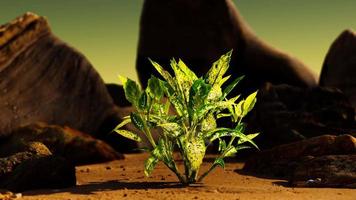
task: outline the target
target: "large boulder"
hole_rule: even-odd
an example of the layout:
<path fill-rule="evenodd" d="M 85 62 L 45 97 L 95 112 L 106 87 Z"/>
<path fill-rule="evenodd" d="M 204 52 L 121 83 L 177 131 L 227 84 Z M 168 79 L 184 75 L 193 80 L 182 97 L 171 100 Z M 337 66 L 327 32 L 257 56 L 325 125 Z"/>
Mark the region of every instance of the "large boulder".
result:
<path fill-rule="evenodd" d="M 108 127 L 107 124 L 113 125 L 113 123 L 107 123 L 116 112 L 114 104 L 100 76 L 86 58 L 76 50 L 60 40 L 52 33 L 46 19 L 31 13 L 27 13 L 13 21 L 0 27 L 0 124 L 0 138 L 11 133 L 20 126 L 39 121 L 71 127 L 86 133 L 97 135 L 106 133 L 114 127 Z"/>
<path fill-rule="evenodd" d="M 173 57 L 182 59 L 200 76 L 207 72 L 213 61 L 217 60 L 221 55 L 234 48 L 234 50 L 230 72 L 235 77 L 242 74 L 247 75 L 244 84 L 246 85 L 245 90 L 257 88 L 267 81 L 277 84 L 284 83 L 304 87 L 316 86 L 316 78 L 311 72 L 302 62 L 282 51 L 275 49 L 258 38 L 250 28 L 239 13 L 231 0 L 223 0 L 219 1 L 213 0 L 145 0 L 141 17 L 139 41 L 136 66 L 137 71 L 142 85 L 146 85 L 147 81 L 151 74 L 155 71 L 147 59 L 150 58 L 160 63 L 164 66 L 169 66 L 169 60 Z"/>
<path fill-rule="evenodd" d="M 325 59 L 322 69 L 319 82 L 321 86 L 335 87 L 341 90 L 349 97 L 351 102 L 354 107 L 356 107 L 356 85 L 355 87 L 356 79 L 356 33 L 350 30 L 345 30 L 333 43 L 330 48 Z"/>
<path fill-rule="evenodd" d="M 20 152 L 24 151 L 24 148 L 27 148 L 28 144 L 34 142 L 40 142 L 47 146 L 54 155 L 61 156 L 65 158 L 76 165 L 103 162 L 124 158 L 122 154 L 117 153 L 114 149 L 104 142 L 82 132 L 67 127 L 63 127 L 56 125 L 50 125 L 43 123 L 35 123 L 16 129 L 13 133 L 12 131 L 10 138 L 4 139 L 0 145 L 0 157 L 8 156 Z"/>
<path fill-rule="evenodd" d="M 323 87 L 307 88 L 303 88 L 287 85 L 274 85 L 267 83 L 259 91 L 257 99 L 257 103 L 255 107 L 248 118 L 248 127 L 262 133 L 256 140 L 260 147 L 263 149 L 304 139 L 327 134 L 335 135 L 340 134 L 354 134 L 356 129 L 355 122 L 355 112 L 347 97 L 338 89 L 327 88 Z"/>

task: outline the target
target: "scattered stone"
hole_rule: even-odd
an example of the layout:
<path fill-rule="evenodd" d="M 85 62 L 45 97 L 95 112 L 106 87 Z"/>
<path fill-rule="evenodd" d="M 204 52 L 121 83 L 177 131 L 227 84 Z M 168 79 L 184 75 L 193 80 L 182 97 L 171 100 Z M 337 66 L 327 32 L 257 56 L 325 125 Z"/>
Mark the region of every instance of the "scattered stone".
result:
<path fill-rule="evenodd" d="M 353 106 L 356 107 L 356 89 L 355 85 L 356 81 L 356 34 L 353 30 L 346 30 L 340 34 L 340 35 L 333 43 L 330 48 L 324 61 L 319 81 L 321 86 L 336 87 L 343 91 L 350 100 Z"/>

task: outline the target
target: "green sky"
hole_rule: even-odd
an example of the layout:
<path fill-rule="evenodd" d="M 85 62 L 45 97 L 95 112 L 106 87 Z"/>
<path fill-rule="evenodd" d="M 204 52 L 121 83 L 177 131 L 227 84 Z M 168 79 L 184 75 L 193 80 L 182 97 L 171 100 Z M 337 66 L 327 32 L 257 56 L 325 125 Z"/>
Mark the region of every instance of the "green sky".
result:
<path fill-rule="evenodd" d="M 136 79 L 135 66 L 135 60 L 139 27 L 138 26 L 143 0 L 23 0 L 0 0 L 0 24 L 4 23 L 25 12 L 30 11 L 48 17 L 54 33 L 62 39 L 85 54 L 102 76 L 106 82 L 117 82 L 116 74 L 121 74 Z M 290 0 L 234 0 L 243 16 L 258 35 L 269 43 L 294 55 L 310 66 L 315 73 L 319 73 L 324 57 L 331 43 L 341 31 L 347 28 L 356 29 L 356 0 L 300 0 L 296 1 Z"/>

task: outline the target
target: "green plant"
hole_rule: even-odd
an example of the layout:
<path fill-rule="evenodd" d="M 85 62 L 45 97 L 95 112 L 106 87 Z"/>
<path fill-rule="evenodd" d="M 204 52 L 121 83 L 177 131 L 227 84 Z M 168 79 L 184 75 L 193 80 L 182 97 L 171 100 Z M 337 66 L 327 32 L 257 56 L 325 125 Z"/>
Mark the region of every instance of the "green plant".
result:
<path fill-rule="evenodd" d="M 122 129 L 122 127 L 131 122 L 146 136 L 152 148 L 145 148 L 150 152 L 150 156 L 145 162 L 145 175 L 149 176 L 158 162 L 161 161 L 171 170 L 172 170 L 183 184 L 188 184 L 200 181 L 216 167 L 220 165 L 223 169 L 225 165 L 223 158 L 235 155 L 240 149 L 251 148 L 243 144 L 248 142 L 257 148 L 256 144 L 252 141 L 259 133 L 247 135 L 243 134 L 246 125 L 241 121 L 246 114 L 254 107 L 256 100 L 256 92 L 236 103 L 241 95 L 228 99 L 228 95 L 243 77 L 236 78 L 222 91 L 222 86 L 231 76 L 223 77 L 228 69 L 232 51 L 231 51 L 215 62 L 207 74 L 199 79 L 180 59 L 177 63 L 173 58 L 170 64 L 174 72 L 175 77 L 165 70 L 157 63 L 151 60 L 151 63 L 164 79 L 164 81 L 154 76 L 149 79 L 147 88 L 143 90 L 132 80 L 120 76 L 124 89 L 126 98 L 137 110 L 127 117 L 113 130 L 123 136 L 138 142 L 142 141 L 140 136 L 132 132 Z M 219 150 L 220 154 L 215 160 L 210 169 L 198 178 L 198 172 L 204 158 L 207 146 L 216 140 L 219 140 Z M 184 163 L 185 171 L 184 175 L 180 172 L 173 158 L 173 151 L 177 146 Z M 217 128 L 216 118 L 228 117 L 237 125 L 233 128 L 227 128 L 223 127 Z M 158 140 L 156 141 L 152 138 L 151 130 L 158 128 L 162 130 Z M 170 107 L 174 107 L 174 113 L 170 112 Z M 224 137 L 229 137 L 226 144 Z"/>

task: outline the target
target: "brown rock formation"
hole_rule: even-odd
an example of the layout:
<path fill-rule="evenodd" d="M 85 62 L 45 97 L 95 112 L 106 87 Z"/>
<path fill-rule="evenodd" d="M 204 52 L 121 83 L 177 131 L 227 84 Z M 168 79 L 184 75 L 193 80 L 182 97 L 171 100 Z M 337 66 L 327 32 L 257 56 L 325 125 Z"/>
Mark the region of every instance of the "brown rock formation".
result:
<path fill-rule="evenodd" d="M 105 85 L 99 75 L 85 57 L 80 53 L 57 38 L 53 35 L 45 18 L 27 12 L 24 16 L 16 19 L 10 23 L 0 27 L 0 124 L 0 136 L 5 136 L 20 126 L 39 121 L 42 121 L 51 124 L 65 125 L 90 134 L 104 134 L 112 128 L 103 126 L 111 117 L 116 111 L 112 100 L 106 89 Z"/>
<path fill-rule="evenodd" d="M 315 77 L 303 63 L 289 55 L 272 47 L 261 40 L 256 36 L 246 23 L 233 4 L 232 0 L 223 0 L 219 1 L 211 0 L 172 0 L 168 1 L 164 0 L 145 0 L 141 17 L 140 34 L 136 67 L 141 83 L 145 85 L 150 75 L 154 70 L 147 58 L 149 57 L 165 66 L 169 65 L 169 60 L 173 57 L 183 59 L 198 75 L 202 75 L 210 68 L 211 64 L 223 54 L 234 48 L 231 71 L 234 77 L 240 74 L 246 75 L 245 84 L 251 89 L 257 88 L 266 82 L 271 82 L 275 84 L 279 84 L 283 83 L 305 87 L 316 85 Z"/>
<path fill-rule="evenodd" d="M 16 192 L 21 192 L 25 190 L 45 188 L 61 188 L 74 186 L 76 183 L 75 166 L 62 157 L 52 155 L 52 154 L 46 146 L 41 143 L 35 142 L 31 142 L 25 147 L 23 152 L 19 152 L 8 157 L 0 158 L 0 187 Z"/>
<path fill-rule="evenodd" d="M 338 89 L 322 87 L 306 88 L 308 89 L 283 84 L 279 85 L 265 84 L 259 91 L 257 103 L 250 116 L 249 123 L 249 127 L 253 128 L 262 133 L 256 140 L 257 144 L 263 149 L 278 145 L 289 143 L 304 139 L 327 134 L 333 135 L 338 134 L 352 134 L 356 131 L 355 122 L 355 112 L 347 97 Z"/>
<path fill-rule="evenodd" d="M 344 92 L 350 99 L 350 101 L 355 108 L 356 106 L 356 68 L 356 33 L 350 30 L 345 30 L 333 43 L 330 48 L 325 59 L 320 77 L 320 85 L 323 86 L 334 87 L 338 88 Z"/>
<path fill-rule="evenodd" d="M 278 146 L 268 150 L 262 151 L 251 157 L 245 162 L 244 170 L 259 175 L 266 175 L 289 179 L 290 183 L 295 186 L 336 187 L 356 187 L 351 185 L 356 184 L 356 170 L 355 166 L 356 158 L 356 138 L 349 135 L 334 136 L 328 135 L 316 137 L 293 143 Z"/>
<path fill-rule="evenodd" d="M 14 131 L 8 139 L 4 140 L 0 146 L 0 157 L 5 157 L 15 153 L 24 151 L 24 148 L 27 148 L 28 144 L 34 142 L 39 142 L 45 144 L 54 155 L 64 157 L 72 163 L 77 165 L 82 164 L 86 164 L 102 162 L 118 159 L 124 159 L 123 155 L 118 153 L 107 144 L 100 140 L 96 139 L 91 136 L 70 128 L 68 127 L 63 127 L 55 125 L 49 125 L 42 123 L 34 123 L 20 128 Z"/>
<path fill-rule="evenodd" d="M 290 181 L 290 184 L 295 187 L 341 187 L 356 188 L 356 154 L 352 155 L 330 155 L 318 157 L 311 157 L 307 160 L 300 164 L 295 170 Z"/>

